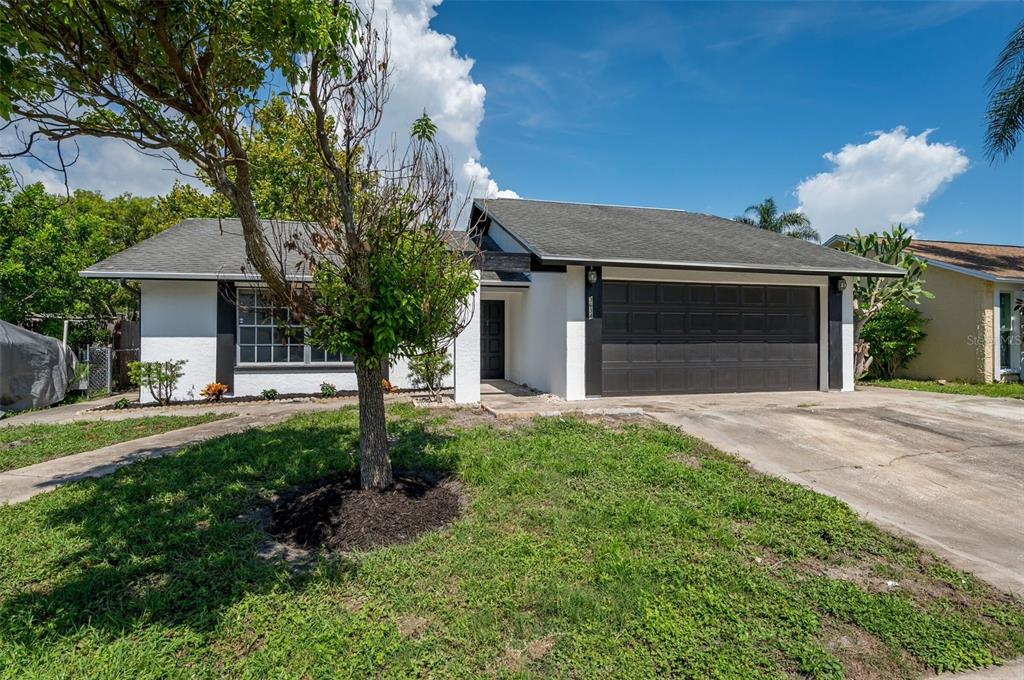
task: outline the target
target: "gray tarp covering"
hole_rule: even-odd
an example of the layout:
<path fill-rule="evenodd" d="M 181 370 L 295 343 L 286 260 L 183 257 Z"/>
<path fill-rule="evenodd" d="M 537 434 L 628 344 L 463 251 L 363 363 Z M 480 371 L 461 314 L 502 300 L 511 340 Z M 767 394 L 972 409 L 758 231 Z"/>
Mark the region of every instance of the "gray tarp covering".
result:
<path fill-rule="evenodd" d="M 74 375 L 74 354 L 56 339 L 29 331 L 0 320 L 0 412 L 47 406 L 61 401 Z"/>

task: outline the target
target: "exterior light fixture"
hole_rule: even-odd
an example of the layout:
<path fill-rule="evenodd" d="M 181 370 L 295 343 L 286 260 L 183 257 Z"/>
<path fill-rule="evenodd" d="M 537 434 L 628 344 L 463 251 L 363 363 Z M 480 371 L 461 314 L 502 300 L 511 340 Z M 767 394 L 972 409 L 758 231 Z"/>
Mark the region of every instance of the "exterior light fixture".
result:
<path fill-rule="evenodd" d="M 594 268 L 588 268 L 587 273 L 587 279 L 588 283 L 592 285 L 596 284 L 598 277 L 597 270 Z"/>
<path fill-rule="evenodd" d="M 841 292 L 845 291 L 847 287 L 847 282 L 845 278 L 839 278 L 837 281 L 837 291 Z"/>

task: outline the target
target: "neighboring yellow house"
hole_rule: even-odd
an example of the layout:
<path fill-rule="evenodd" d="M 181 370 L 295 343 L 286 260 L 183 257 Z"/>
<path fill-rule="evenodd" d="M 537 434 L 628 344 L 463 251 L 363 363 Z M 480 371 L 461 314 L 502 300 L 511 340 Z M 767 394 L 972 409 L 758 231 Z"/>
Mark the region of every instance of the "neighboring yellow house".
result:
<path fill-rule="evenodd" d="M 903 377 L 979 381 L 1019 381 L 1021 368 L 1021 314 L 1013 310 L 1017 300 L 1024 297 L 1024 247 L 924 240 L 913 240 L 911 250 L 929 263 L 924 278 L 924 288 L 935 296 L 931 299 L 922 298 L 918 306 L 928 323 L 925 328 L 927 336 L 920 345 L 920 354 L 899 374 Z"/>

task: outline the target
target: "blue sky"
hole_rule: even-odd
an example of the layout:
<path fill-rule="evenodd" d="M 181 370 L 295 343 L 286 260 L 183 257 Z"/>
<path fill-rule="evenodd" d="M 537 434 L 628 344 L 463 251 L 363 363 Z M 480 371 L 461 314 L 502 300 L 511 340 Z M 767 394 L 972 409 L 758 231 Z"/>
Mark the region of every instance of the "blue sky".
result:
<path fill-rule="evenodd" d="M 475 60 L 470 77 L 486 88 L 486 110 L 475 142 L 493 178 L 522 197 L 678 208 L 732 216 L 768 195 L 790 210 L 801 203 L 794 191 L 806 178 L 839 169 L 822 155 L 853 145 L 839 182 L 807 200 L 807 213 L 870 230 L 888 225 L 858 221 L 879 221 L 879 204 L 908 215 L 923 238 L 1024 244 L 1024 147 L 1007 163 L 991 167 L 983 156 L 985 78 L 1012 27 L 1024 16 L 1024 3 L 898 4 L 447 2 L 437 7 L 429 28 L 454 37 L 458 54 Z M 894 132 L 885 138 L 889 150 L 869 147 L 874 131 Z"/>

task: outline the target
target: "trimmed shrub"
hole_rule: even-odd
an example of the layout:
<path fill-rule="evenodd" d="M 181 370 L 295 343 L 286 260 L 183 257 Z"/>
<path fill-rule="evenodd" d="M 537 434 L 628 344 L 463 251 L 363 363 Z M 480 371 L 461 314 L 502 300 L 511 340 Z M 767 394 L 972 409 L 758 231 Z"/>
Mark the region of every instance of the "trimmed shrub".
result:
<path fill-rule="evenodd" d="M 159 403 L 165 405 L 169 404 L 179 381 L 184 372 L 184 366 L 188 360 L 178 360 L 176 361 L 154 362 L 130 362 L 129 367 L 129 375 L 132 382 L 149 391 L 150 395 Z"/>
<path fill-rule="evenodd" d="M 440 400 L 440 392 L 443 387 L 443 382 L 453 369 L 453 365 L 446 350 L 441 348 L 410 358 L 409 365 L 411 379 L 414 386 L 428 390 L 434 399 Z"/>
<path fill-rule="evenodd" d="M 271 388 L 262 390 L 261 395 L 263 399 L 268 400 L 275 400 L 278 396 L 278 390 Z"/>
<path fill-rule="evenodd" d="M 883 307 L 873 318 L 866 322 L 861 332 L 861 338 L 869 344 L 869 351 L 873 361 L 869 370 L 869 377 L 885 379 L 893 379 L 898 370 L 907 366 L 910 361 L 919 354 L 918 344 L 926 335 L 923 328 L 927 321 L 918 309 L 909 307 L 901 302 L 894 302 Z"/>
<path fill-rule="evenodd" d="M 337 394 L 337 390 L 336 386 L 330 383 L 324 382 L 320 386 L 320 392 L 321 396 L 326 398 L 333 397 Z"/>

